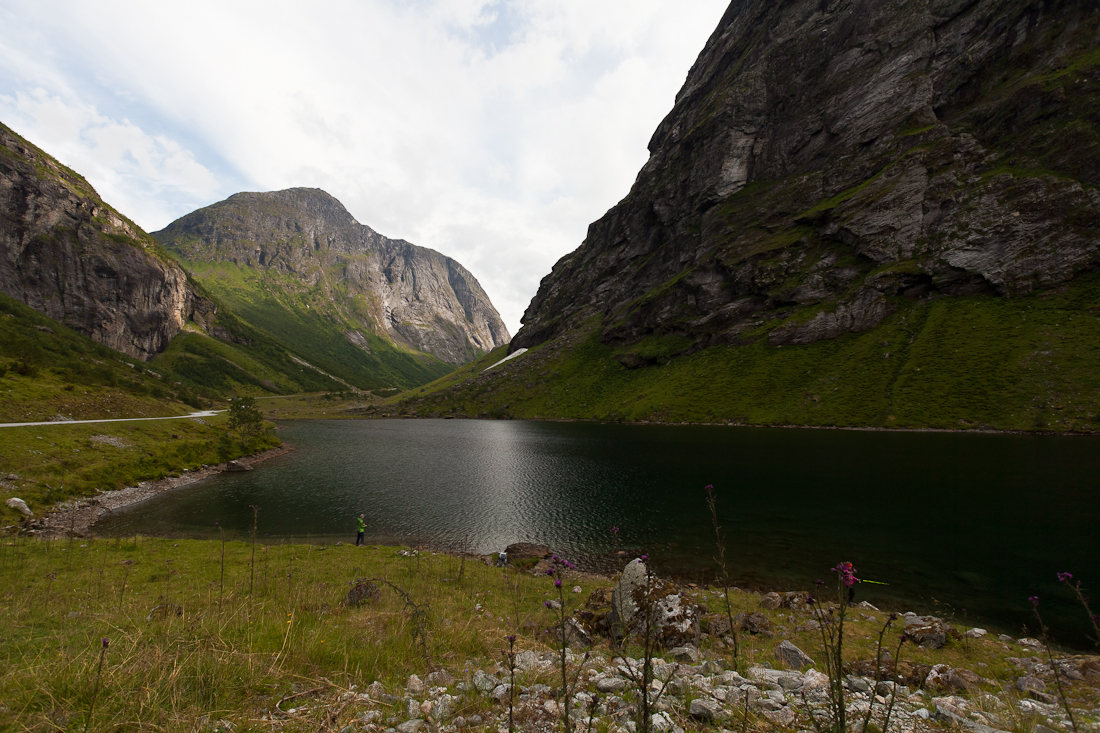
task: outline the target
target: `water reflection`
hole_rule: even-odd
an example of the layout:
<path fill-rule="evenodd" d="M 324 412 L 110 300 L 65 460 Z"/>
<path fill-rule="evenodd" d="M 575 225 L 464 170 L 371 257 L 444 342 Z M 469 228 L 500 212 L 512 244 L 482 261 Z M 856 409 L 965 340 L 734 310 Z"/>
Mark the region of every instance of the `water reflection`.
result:
<path fill-rule="evenodd" d="M 153 533 L 210 537 L 215 523 L 244 535 L 252 524 L 248 503 L 261 505 L 260 533 L 275 538 L 354 539 L 354 516 L 366 513 L 370 542 L 430 543 L 434 547 L 457 549 L 467 537 L 471 548 L 490 553 L 518 540 L 545 543 L 593 567 L 610 567 L 611 526 L 621 527 L 622 544 L 648 552 L 669 568 L 697 578 L 713 570 L 713 537 L 701 487 L 714 483 L 719 493 L 720 521 L 728 535 L 727 556 L 741 583 L 806 588 L 840 559 L 852 560 L 864 576 L 891 584 L 860 590 L 874 601 L 917 604 L 926 611 L 938 599 L 1018 631 L 1028 620 L 1027 596 L 1037 594 L 1051 599 L 1049 621 L 1083 631 L 1084 619 L 1056 585 L 1055 572 L 1067 570 L 1100 588 L 1100 563 L 1091 545 L 1100 497 L 1094 486 L 1100 463 L 1096 438 L 573 424 L 511 421 L 419 420 L 291 423 L 281 435 L 298 449 L 247 474 L 223 474 L 183 491 L 162 496 L 101 523 L 96 529 L 108 534 Z"/>

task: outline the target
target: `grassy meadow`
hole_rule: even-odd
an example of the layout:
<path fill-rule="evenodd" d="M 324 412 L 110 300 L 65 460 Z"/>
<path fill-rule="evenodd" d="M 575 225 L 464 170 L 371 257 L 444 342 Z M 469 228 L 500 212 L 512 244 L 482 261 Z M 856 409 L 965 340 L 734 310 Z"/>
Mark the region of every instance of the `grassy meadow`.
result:
<path fill-rule="evenodd" d="M 6 674 L 0 676 L 0 729 L 26 731 L 343 730 L 371 707 L 380 709 L 389 726 L 408 717 L 400 698 L 367 700 L 346 694 L 379 681 L 389 693 L 402 695 L 407 677 L 446 669 L 456 682 L 469 681 L 478 668 L 501 676 L 507 635 L 516 634 L 518 650 L 551 651 L 553 643 L 545 631 L 556 619 L 542 602 L 556 596 L 551 578 L 517 570 L 490 567 L 474 559 L 387 547 L 280 545 L 135 537 L 118 539 L 8 540 L 0 545 L 0 611 L 4 618 L 0 652 Z M 989 636 L 932 650 L 903 648 L 903 663 L 975 668 L 995 685 L 1010 683 L 1019 672 L 1004 657 L 1027 655 L 1027 650 Z M 817 632 L 798 628 L 809 617 L 803 612 L 760 609 L 758 594 L 733 591 L 732 612 L 757 611 L 768 617 L 776 636 L 742 636 L 742 668 L 774 661 L 774 646 L 787 638 L 819 660 L 823 657 Z M 853 608 L 846 629 L 846 660 L 872 660 L 885 614 Z M 567 579 L 567 612 L 584 607 L 614 581 L 576 573 Z M 487 694 L 458 690 L 457 714 L 490 718 L 502 708 Z M 361 578 L 384 579 L 379 597 L 352 608 L 342 603 L 349 589 Z M 684 590 L 712 613 L 725 611 L 721 592 L 703 587 Z M 705 656 L 733 669 L 729 650 L 706 634 L 701 644 Z M 556 685 L 557 670 L 521 673 L 517 683 Z M 606 664 L 614 654 L 606 641 L 597 641 L 591 665 Z M 1075 704 L 1096 705 L 1095 690 L 1083 686 L 1071 692 Z M 754 713 L 747 726 L 756 732 L 775 728 Z M 1033 723 L 1022 713 L 1012 730 L 1027 733 Z M 703 723 L 687 721 L 689 731 L 708 728 Z"/>

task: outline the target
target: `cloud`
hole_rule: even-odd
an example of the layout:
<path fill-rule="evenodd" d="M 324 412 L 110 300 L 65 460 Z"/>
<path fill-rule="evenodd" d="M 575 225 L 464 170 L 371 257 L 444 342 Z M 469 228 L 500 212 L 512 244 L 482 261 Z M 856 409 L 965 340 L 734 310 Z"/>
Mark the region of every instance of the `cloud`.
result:
<path fill-rule="evenodd" d="M 150 230 L 247 186 L 254 191 L 316 185 L 340 199 L 357 219 L 384 234 L 436 249 L 459 260 L 479 278 L 513 333 L 540 280 L 556 260 L 579 246 L 589 225 L 625 195 L 647 156 L 647 143 L 729 0 L 694 0 L 689 4 L 652 0 L 322 0 L 316 2 L 195 0 L 186 4 L 102 0 L 93 6 L 73 0 L 44 0 L 0 9 L 0 20 L 10 30 L 0 42 L 0 111 L 6 122 L 86 176 L 105 198 Z"/>
<path fill-rule="evenodd" d="M 12 127 L 89 180 L 105 200 L 129 216 L 139 211 L 143 219 L 174 219 L 179 206 L 198 206 L 216 191 L 213 174 L 176 142 L 165 137 L 150 135 L 128 121 L 115 121 L 98 114 L 94 107 L 65 101 L 39 88 L 28 94 L 20 92 L 13 96 L 0 95 L 0 115 Z"/>

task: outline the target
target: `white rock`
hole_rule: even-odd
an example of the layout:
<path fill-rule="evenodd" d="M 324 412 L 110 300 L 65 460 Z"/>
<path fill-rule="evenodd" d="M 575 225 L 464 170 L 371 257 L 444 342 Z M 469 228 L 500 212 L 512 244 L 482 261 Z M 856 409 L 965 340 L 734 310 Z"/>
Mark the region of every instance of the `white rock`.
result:
<path fill-rule="evenodd" d="M 35 516 L 23 499 L 12 497 L 5 502 L 7 506 L 18 511 L 26 516 L 31 517 Z"/>

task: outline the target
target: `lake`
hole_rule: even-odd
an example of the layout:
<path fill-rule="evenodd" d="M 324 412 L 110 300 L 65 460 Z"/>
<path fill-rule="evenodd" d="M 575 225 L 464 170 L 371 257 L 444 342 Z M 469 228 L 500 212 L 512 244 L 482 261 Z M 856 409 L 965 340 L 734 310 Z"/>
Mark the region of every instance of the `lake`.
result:
<path fill-rule="evenodd" d="M 354 541 L 355 516 L 366 513 L 370 544 L 418 544 L 453 550 L 464 546 L 487 554 L 519 540 L 546 544 L 585 567 L 614 570 L 614 525 L 623 548 L 652 557 L 661 570 L 699 581 L 715 578 L 715 541 L 703 486 L 714 484 L 731 576 L 741 586 L 807 591 L 839 561 L 853 561 L 861 577 L 888 585 L 860 584 L 858 598 L 899 610 L 930 612 L 1021 636 L 1025 625 L 1035 634 L 1028 596 L 1040 595 L 1045 619 L 1056 637 L 1084 646 L 1085 615 L 1054 577 L 1061 570 L 1100 588 L 1100 558 L 1094 545 L 1100 508 L 1100 440 L 1081 437 L 464 420 L 291 421 L 279 435 L 297 449 L 245 473 L 224 473 L 177 492 L 170 492 L 100 522 L 95 531 L 111 536 L 139 533 L 214 538 L 216 521 L 238 537 L 246 537 L 253 518 L 249 503 L 261 506 L 258 533 L 266 540 Z"/>

